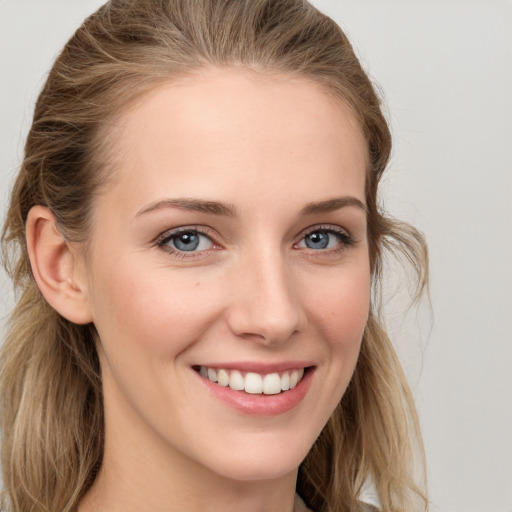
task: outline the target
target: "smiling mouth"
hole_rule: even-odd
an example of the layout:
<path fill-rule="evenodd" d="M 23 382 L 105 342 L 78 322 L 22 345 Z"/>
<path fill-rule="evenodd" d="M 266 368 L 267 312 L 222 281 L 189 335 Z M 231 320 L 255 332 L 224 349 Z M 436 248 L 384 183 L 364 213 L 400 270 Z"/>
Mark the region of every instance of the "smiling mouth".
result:
<path fill-rule="evenodd" d="M 210 368 L 203 366 L 195 366 L 194 369 L 204 378 L 220 386 L 232 388 L 232 390 L 239 391 L 254 395 L 276 395 L 285 392 L 294 388 L 299 384 L 308 368 L 299 368 L 286 371 L 263 374 L 252 372 L 244 372 L 236 369 Z"/>

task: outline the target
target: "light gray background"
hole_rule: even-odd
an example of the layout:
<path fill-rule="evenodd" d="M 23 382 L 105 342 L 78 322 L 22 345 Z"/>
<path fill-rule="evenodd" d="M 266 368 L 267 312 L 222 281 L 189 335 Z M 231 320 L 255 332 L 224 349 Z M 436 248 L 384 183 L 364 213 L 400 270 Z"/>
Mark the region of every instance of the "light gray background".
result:
<path fill-rule="evenodd" d="M 395 215 L 412 222 L 426 234 L 432 255 L 432 315 L 425 305 L 416 313 L 403 314 L 402 281 L 390 283 L 399 293 L 389 309 L 391 327 L 417 398 L 427 449 L 431 497 L 436 509 L 442 512 L 512 512 L 512 89 L 512 3 L 508 0 L 314 0 L 315 4 L 336 19 L 349 34 L 364 64 L 383 91 L 396 146 L 385 186 L 386 207 Z M 22 153 L 23 140 L 29 125 L 35 97 L 57 52 L 85 16 L 102 4 L 102 0 L 0 0 L 0 211 L 3 219 L 7 202 L 8 191 Z M 0 274 L 0 314 L 2 325 L 13 300 L 8 281 Z"/>

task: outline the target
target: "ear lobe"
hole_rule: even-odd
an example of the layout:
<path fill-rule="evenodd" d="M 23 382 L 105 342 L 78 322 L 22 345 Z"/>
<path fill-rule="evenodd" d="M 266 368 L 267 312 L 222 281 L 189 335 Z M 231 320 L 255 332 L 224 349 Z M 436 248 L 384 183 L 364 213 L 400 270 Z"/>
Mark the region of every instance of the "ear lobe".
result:
<path fill-rule="evenodd" d="M 41 292 L 50 305 L 65 318 L 76 324 L 85 324 L 90 323 L 92 319 L 87 300 L 87 291 L 84 284 L 77 283 L 75 278 L 79 270 L 76 254 L 72 251 L 60 232 L 58 228 L 56 218 L 48 208 L 41 206 L 34 206 L 29 212 L 26 224 L 26 241 L 33 275 Z"/>

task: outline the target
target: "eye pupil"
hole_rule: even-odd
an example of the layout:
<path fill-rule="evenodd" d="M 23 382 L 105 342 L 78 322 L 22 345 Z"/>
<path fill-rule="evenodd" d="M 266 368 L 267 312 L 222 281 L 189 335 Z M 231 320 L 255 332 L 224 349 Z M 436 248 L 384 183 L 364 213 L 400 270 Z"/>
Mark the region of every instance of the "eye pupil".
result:
<path fill-rule="evenodd" d="M 192 251 L 196 249 L 199 245 L 200 240 L 198 234 L 191 232 L 186 232 L 181 234 L 174 238 L 173 243 L 176 248 L 181 251 Z"/>
<path fill-rule="evenodd" d="M 305 241 L 307 247 L 313 249 L 324 249 L 328 246 L 329 242 L 329 234 L 324 231 L 315 231 L 315 232 L 308 234 Z"/>

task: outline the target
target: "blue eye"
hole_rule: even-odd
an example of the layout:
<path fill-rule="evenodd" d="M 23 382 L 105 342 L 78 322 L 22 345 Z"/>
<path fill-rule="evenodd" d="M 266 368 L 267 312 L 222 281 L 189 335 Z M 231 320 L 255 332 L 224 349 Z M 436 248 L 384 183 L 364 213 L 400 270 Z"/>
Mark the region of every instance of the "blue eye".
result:
<path fill-rule="evenodd" d="M 213 242 L 205 235 L 193 230 L 186 230 L 176 233 L 172 233 L 164 238 L 159 244 L 161 246 L 166 246 L 174 250 L 181 252 L 195 252 L 207 250 L 213 248 Z"/>
<path fill-rule="evenodd" d="M 332 229 L 327 229 L 317 229 L 306 234 L 298 244 L 298 247 L 316 250 L 323 250 L 335 248 L 339 245 L 349 245 L 352 241 L 349 235 L 343 232 Z"/>

